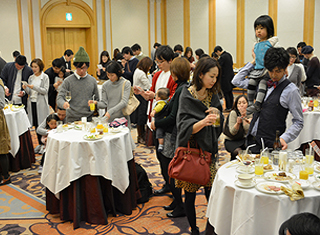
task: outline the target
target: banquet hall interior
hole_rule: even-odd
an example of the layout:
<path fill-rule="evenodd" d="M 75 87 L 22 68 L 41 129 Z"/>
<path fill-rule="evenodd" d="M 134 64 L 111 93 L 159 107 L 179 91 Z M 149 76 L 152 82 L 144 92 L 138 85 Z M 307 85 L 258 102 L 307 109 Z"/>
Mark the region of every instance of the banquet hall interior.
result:
<path fill-rule="evenodd" d="M 65 50 L 70 49 L 76 54 L 80 46 L 84 47 L 90 58 L 88 73 L 99 81 L 96 71 L 100 62 L 100 53 L 105 50 L 109 52 L 111 60 L 116 48 L 130 47 L 137 42 L 141 46 L 143 54 L 151 57 L 154 44 L 168 45 L 172 48 L 179 43 L 183 48 L 191 47 L 193 51 L 200 48 L 210 57 L 217 45 L 232 55 L 235 75 L 247 62 L 252 61 L 252 48 L 256 40 L 255 32 L 253 27 L 255 19 L 261 15 L 268 15 L 273 19 L 275 31 L 281 48 L 296 47 L 299 42 L 304 42 L 313 47 L 315 56 L 320 54 L 320 1 L 314 0 L 0 0 L 0 18 L 2 23 L 0 27 L 0 57 L 8 63 L 15 61 L 11 53 L 18 51 L 27 58 L 28 65 L 34 58 L 41 58 L 44 63 L 44 71 L 50 67 L 54 59 L 62 57 Z M 10 161 L 11 167 L 11 184 L 0 186 L 0 234 L 156 234 L 190 234 L 190 228 L 186 217 L 168 218 L 162 206 L 171 204 L 172 194 L 152 196 L 148 202 L 137 204 L 130 213 L 113 212 L 107 211 L 105 224 L 93 224 L 81 220 L 76 226 L 72 221 L 60 220 L 60 214 L 49 214 L 47 204 L 48 190 L 40 181 L 42 176 L 38 171 L 42 155 L 38 153 L 30 157 L 30 162 L 24 163 L 13 157 Z M 164 183 L 156 153 L 155 147 L 138 143 L 136 128 L 132 128 L 129 136 L 134 141 L 133 160 L 145 169 L 154 190 L 159 190 Z M 197 224 L 202 235 L 205 232 L 208 218 L 207 203 L 203 187 L 197 193 L 196 204 Z M 217 166 L 220 167 L 230 162 L 230 153 L 225 149 L 224 142 L 225 135 L 221 134 L 218 144 L 219 148 Z M 20 138 L 20 145 L 25 145 L 24 141 L 31 141 L 32 149 L 39 145 L 35 128 L 29 128 L 30 137 Z M 300 137 L 291 145 L 294 151 L 304 144 Z M 233 93 L 234 97 L 247 92 L 234 86 Z M 304 122 L 309 128 L 307 132 L 314 132 L 314 136 L 319 135 L 312 124 Z M 313 117 L 311 122 L 320 124 L 319 117 Z M 59 200 L 58 194 L 51 193 L 52 200 Z M 280 222 L 274 223 L 274 231 L 278 231 Z M 225 118 L 230 113 L 224 112 Z M 21 125 L 18 119 L 16 126 Z M 242 234 L 236 231 L 231 234 Z M 22 155 L 28 152 L 18 152 Z M 72 64 L 71 69 L 76 69 Z M 65 202 L 65 207 L 70 206 Z M 225 110 L 225 104 L 221 98 Z"/>

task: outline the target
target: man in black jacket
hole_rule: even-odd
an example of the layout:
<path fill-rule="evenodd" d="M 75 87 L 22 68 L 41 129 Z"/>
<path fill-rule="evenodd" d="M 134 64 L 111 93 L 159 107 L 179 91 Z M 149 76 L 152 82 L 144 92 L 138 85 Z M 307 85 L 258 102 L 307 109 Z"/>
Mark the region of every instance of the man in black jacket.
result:
<path fill-rule="evenodd" d="M 230 111 L 232 109 L 233 103 L 233 99 L 234 99 L 232 91 L 233 87 L 231 82 L 234 76 L 233 67 L 233 60 L 231 54 L 225 51 L 220 47 L 222 46 L 216 46 L 214 49 L 214 53 L 218 55 L 219 57 L 218 61 L 221 67 L 221 89 L 223 92 L 226 103 L 226 111 Z"/>
<path fill-rule="evenodd" d="M 28 82 L 28 79 L 33 73 L 32 69 L 28 66 L 27 65 L 27 61 L 25 56 L 21 55 L 19 55 L 15 60 L 15 62 L 11 62 L 6 64 L 1 72 L 1 77 L 4 83 L 5 87 L 5 94 L 6 98 L 13 101 L 13 104 L 18 104 L 16 105 L 24 104 L 26 109 L 27 103 L 27 95 L 25 91 L 23 90 L 21 81 L 25 81 Z"/>
<path fill-rule="evenodd" d="M 67 49 L 64 53 L 64 54 L 65 55 L 60 58 L 63 63 L 64 68 L 65 66 L 66 71 L 68 74 L 72 74 L 71 67 L 71 61 L 73 58 L 74 54 L 72 50 L 71 49 Z"/>
<path fill-rule="evenodd" d="M 52 61 L 52 67 L 48 68 L 45 72 L 49 77 L 50 84 L 49 85 L 48 99 L 49 103 L 53 110 L 55 110 L 56 105 L 56 101 L 57 93 L 56 88 L 62 83 L 60 82 L 56 82 L 55 84 L 55 77 L 57 77 L 61 69 L 62 66 L 63 68 L 63 63 L 60 58 L 57 58 Z"/>
<path fill-rule="evenodd" d="M 126 61 L 126 62 L 124 65 L 124 70 L 123 77 L 130 81 L 132 86 L 133 82 L 133 75 L 137 65 L 139 61 L 138 59 L 134 57 L 132 49 L 129 47 L 127 46 L 123 48 L 121 53 Z"/>

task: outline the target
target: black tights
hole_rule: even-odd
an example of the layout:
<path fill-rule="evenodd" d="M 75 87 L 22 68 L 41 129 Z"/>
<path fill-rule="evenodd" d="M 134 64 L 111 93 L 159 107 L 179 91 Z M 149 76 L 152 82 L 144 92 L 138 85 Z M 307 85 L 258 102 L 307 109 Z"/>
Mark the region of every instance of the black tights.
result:
<path fill-rule="evenodd" d="M 196 192 L 189 192 L 185 191 L 185 203 L 187 218 L 192 230 L 196 230 L 197 229 L 196 222 L 196 217 L 195 204 Z M 210 192 L 211 188 L 205 187 L 205 194 L 207 201 L 208 201 L 210 194 Z"/>
<path fill-rule="evenodd" d="M 0 154 L 0 165 L 2 170 L 2 174 L 4 178 L 4 179 L 8 179 L 10 175 L 9 174 L 9 162 L 7 154 Z"/>
<path fill-rule="evenodd" d="M 174 198 L 174 202 L 173 202 L 176 208 L 181 209 L 183 208 L 183 203 L 182 201 L 181 190 L 182 192 L 181 188 L 179 188 L 175 187 L 175 179 L 171 178 L 170 177 L 170 182 L 169 186 L 171 191 Z"/>

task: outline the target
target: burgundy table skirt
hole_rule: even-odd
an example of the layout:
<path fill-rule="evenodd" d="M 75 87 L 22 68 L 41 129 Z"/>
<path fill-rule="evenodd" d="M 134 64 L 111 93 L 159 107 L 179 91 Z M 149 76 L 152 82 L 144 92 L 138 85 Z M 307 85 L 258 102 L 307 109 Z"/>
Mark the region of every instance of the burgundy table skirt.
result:
<path fill-rule="evenodd" d="M 134 160 L 133 158 L 128 163 L 130 183 L 124 194 L 123 194 L 116 188 L 111 185 L 111 181 L 99 176 L 86 175 L 72 182 L 70 186 L 60 192 L 60 199 L 57 199 L 53 193 L 46 189 L 46 209 L 52 214 L 60 214 L 60 220 L 73 221 L 74 225 L 74 228 L 79 228 L 81 220 L 94 224 L 108 224 L 107 218 L 110 213 L 115 217 L 117 212 L 128 215 L 132 214 L 132 210 L 137 206 L 137 201 L 141 196 L 139 189 Z"/>
<path fill-rule="evenodd" d="M 32 163 L 35 163 L 35 157 L 33 144 L 32 139 L 30 132 L 30 129 L 23 134 L 19 136 L 20 146 L 20 148 L 15 157 L 13 157 L 10 152 L 9 155 L 9 170 L 13 172 L 17 172 L 21 170 L 22 169 L 26 169 L 31 167 Z"/>

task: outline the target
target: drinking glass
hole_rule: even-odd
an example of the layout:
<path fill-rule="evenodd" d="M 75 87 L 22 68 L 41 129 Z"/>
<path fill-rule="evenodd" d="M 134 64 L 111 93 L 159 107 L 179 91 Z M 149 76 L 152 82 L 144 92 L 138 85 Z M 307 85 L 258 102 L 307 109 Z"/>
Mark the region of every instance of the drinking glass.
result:
<path fill-rule="evenodd" d="M 213 127 L 220 127 L 220 111 L 219 110 L 215 108 L 211 113 L 216 115 L 217 116 L 216 120 L 213 124 L 212 123 Z"/>
<path fill-rule="evenodd" d="M 67 91 L 66 94 L 65 98 L 67 102 L 70 102 L 71 98 L 71 91 Z"/>
<path fill-rule="evenodd" d="M 309 176 L 307 169 L 306 171 L 305 165 L 302 160 L 301 158 L 300 165 L 299 178 L 304 180 L 308 180 L 308 176 Z"/>
<path fill-rule="evenodd" d="M 91 112 L 95 111 L 95 105 L 94 100 L 91 104 L 90 102 L 90 111 L 93 111 Z"/>
<path fill-rule="evenodd" d="M 279 162 L 279 151 L 275 150 L 271 152 L 271 154 L 273 161 L 273 165 L 278 166 Z"/>
<path fill-rule="evenodd" d="M 305 163 L 305 169 L 308 173 L 309 175 L 313 175 L 314 171 L 313 165 L 314 161 L 314 152 L 313 148 L 309 148 L 305 150 L 305 158 L 306 156 Z"/>
<path fill-rule="evenodd" d="M 263 164 L 269 164 L 269 161 L 270 155 L 268 151 L 269 150 L 267 150 L 263 152 L 262 151 L 264 150 L 261 150 L 260 154 L 260 158 Z"/>
<path fill-rule="evenodd" d="M 57 121 L 57 133 L 59 133 L 63 132 L 63 122 L 61 121 Z"/>
<path fill-rule="evenodd" d="M 255 159 L 255 175 L 261 177 L 263 175 L 264 171 L 263 166 L 263 161 L 262 163 L 261 159 Z"/>
<path fill-rule="evenodd" d="M 280 150 L 279 155 L 279 171 L 286 171 L 287 165 L 287 151 L 285 150 Z"/>

